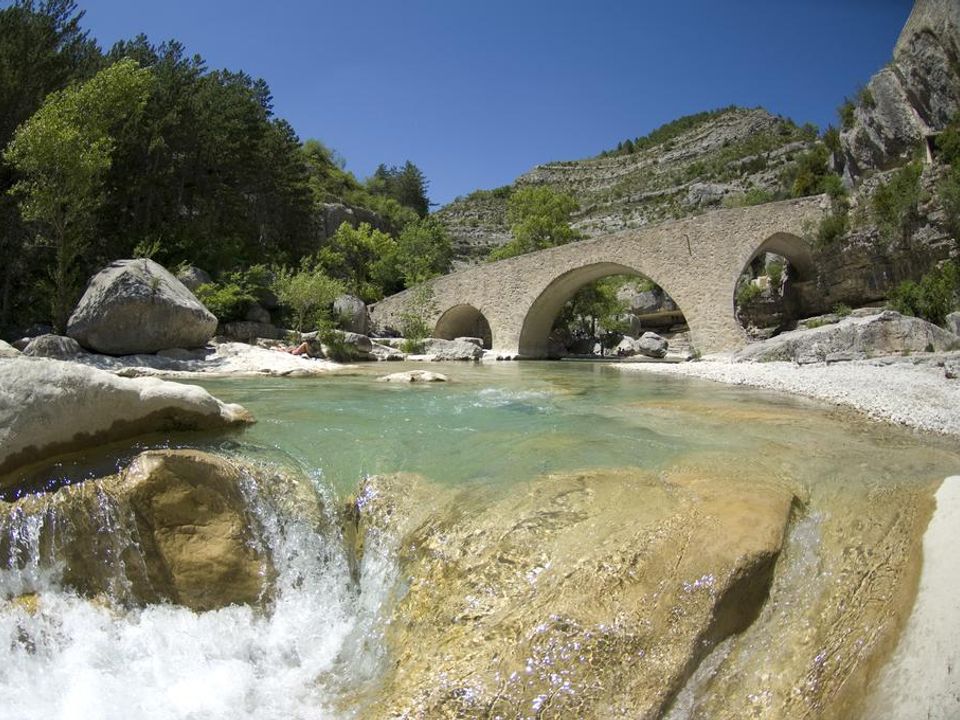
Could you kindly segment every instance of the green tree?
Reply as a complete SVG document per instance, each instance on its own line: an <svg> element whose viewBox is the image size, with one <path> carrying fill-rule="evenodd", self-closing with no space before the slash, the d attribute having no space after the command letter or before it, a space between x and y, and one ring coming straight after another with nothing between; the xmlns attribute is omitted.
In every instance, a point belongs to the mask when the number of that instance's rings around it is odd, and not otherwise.
<svg viewBox="0 0 960 720"><path fill-rule="evenodd" d="M356 228L344 222L317 255L319 265L327 274L342 281L349 292L360 297L366 302L373 302L401 289L401 281L396 266L397 242L391 237L363 222Z"/></svg>
<svg viewBox="0 0 960 720"><path fill-rule="evenodd" d="M556 191L548 186L528 186L515 191L508 200L507 215L513 237L511 241L491 253L490 260L499 260L579 240L582 236L570 226L571 216L579 207L577 201L570 195Z"/></svg>
<svg viewBox="0 0 960 720"><path fill-rule="evenodd" d="M72 81L88 77L95 72L100 61L99 50L80 27L81 14L72 0L17 0L0 10L0 149L6 147L17 128L39 108L47 94L64 87ZM36 302L32 295L36 269L42 262L29 244L30 234L21 219L18 204L8 191L20 179L14 168L0 159L0 298L0 327L8 327L14 322L16 311L23 313L22 319L36 320Z"/></svg>
<svg viewBox="0 0 960 720"><path fill-rule="evenodd" d="M407 287L422 283L436 276L449 272L452 259L452 244L443 224L435 218L429 216L405 227L397 239L396 268Z"/></svg>
<svg viewBox="0 0 960 720"><path fill-rule="evenodd" d="M871 198L871 209L874 220L881 232L882 236L891 241L906 238L919 219L919 206L921 191L920 180L923 166L918 162L913 162L894 171L885 184L878 187Z"/></svg>
<svg viewBox="0 0 960 720"><path fill-rule="evenodd" d="M298 271L284 267L276 272L273 287L282 308L288 312L295 330L299 333L311 327L325 329L330 325L330 311L335 299L344 292L344 286L340 281L326 275L320 267L313 267L308 263L303 263Z"/></svg>
<svg viewBox="0 0 960 720"><path fill-rule="evenodd" d="M626 283L635 279L613 276L589 284L580 289L565 305L554 324L555 328L566 327L578 335L596 339L605 333L622 333L626 328L620 318L626 312L627 304L618 299L618 291Z"/></svg>
<svg viewBox="0 0 960 720"><path fill-rule="evenodd" d="M190 56L176 40L154 46L142 35L131 41L115 44L108 57L114 62L130 56L153 71L156 85L140 121L120 139L107 182L107 203L100 215L99 230L107 241L107 252L114 257L129 255L132 245L144 242L159 246L157 259L172 266L184 260L216 274L257 262L294 263L314 250L313 225L314 201L299 139L288 123L273 116L269 86L241 72L209 71L201 56Z"/></svg>
<svg viewBox="0 0 960 720"><path fill-rule="evenodd" d="M379 165L367 184L367 189L373 194L392 198L402 206L413 209L420 218L426 217L429 211L429 201L427 194L428 181L418 167L408 160L401 169L395 166L388 167L383 164Z"/></svg>
<svg viewBox="0 0 960 720"><path fill-rule="evenodd" d="M96 213L103 202L103 180L110 165L116 137L142 110L150 91L151 75L130 59L105 69L83 84L49 95L41 108L19 128L4 154L5 160L19 172L22 178L11 190L18 198L22 217L36 226L38 243L49 249L53 256L48 275L52 317L56 330L63 331L83 280L81 260L88 249L95 226Z"/></svg>

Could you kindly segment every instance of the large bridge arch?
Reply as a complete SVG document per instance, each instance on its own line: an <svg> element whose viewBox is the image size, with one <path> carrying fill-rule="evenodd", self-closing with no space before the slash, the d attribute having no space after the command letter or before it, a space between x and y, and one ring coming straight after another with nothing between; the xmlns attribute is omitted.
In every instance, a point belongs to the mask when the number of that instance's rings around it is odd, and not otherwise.
<svg viewBox="0 0 960 720"><path fill-rule="evenodd" d="M646 277L659 285L673 298L669 287L665 287L658 279L639 269L616 262L596 262L563 272L549 283L534 301L524 319L519 336L518 350L520 355L526 357L545 357L548 353L548 341L553 324L565 304L583 287L605 277L620 275Z"/></svg>
<svg viewBox="0 0 960 720"><path fill-rule="evenodd" d="M733 299L739 276L752 258L765 251L787 256L804 280L813 277L815 269L809 246L802 239L806 228L820 221L829 203L821 196L741 208L719 210L692 217L641 227L474 267L430 281L434 311L427 320L447 335L463 325L475 309L488 321L495 350L531 357L544 357L543 330L569 296L587 282L612 274L643 274L664 288L684 312L694 347L704 353L735 350L747 342L746 334L735 316ZM407 291L385 299L370 309L374 324L383 328L400 327L402 318L418 306L416 292Z"/></svg>

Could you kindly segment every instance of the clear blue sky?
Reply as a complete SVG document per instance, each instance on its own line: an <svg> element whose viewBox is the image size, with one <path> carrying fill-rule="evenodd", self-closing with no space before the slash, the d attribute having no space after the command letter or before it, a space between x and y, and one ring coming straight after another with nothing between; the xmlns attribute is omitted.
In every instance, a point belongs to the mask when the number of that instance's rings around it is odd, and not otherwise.
<svg viewBox="0 0 960 720"><path fill-rule="evenodd" d="M540 162L584 158L682 115L731 104L761 106L800 122L835 123L835 107L890 59L893 44L913 4L908 0L689 0L660 1L550 0L230 0L77 0L86 13L84 25L104 48L144 31L154 42L175 38L206 59L211 68L241 69L268 82L274 95L276 113L290 121L302 139L316 137L343 154L351 171L363 178L380 163L399 164L411 159L430 179L430 198L440 204L473 190L503 185Z"/></svg>

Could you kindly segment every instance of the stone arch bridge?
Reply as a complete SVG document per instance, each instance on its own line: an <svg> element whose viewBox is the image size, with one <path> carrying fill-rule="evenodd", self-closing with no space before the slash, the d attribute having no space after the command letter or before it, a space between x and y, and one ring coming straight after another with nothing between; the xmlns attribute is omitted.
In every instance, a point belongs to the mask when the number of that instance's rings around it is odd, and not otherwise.
<svg viewBox="0 0 960 720"><path fill-rule="evenodd" d="M484 336L496 350L529 358L546 358L549 332L561 308L582 286L609 275L643 275L658 284L671 296L687 319L695 349L705 353L735 350L746 342L745 332L735 316L735 291L738 277L755 257L768 251L784 256L791 262L795 283L814 280L814 266L809 245L803 238L805 231L822 217L827 202L822 196L735 209L728 209L589 239L460 271L432 280L432 298L427 318L435 337ZM385 299L370 308L376 326L400 328L404 314L416 311L424 296L411 289Z"/></svg>

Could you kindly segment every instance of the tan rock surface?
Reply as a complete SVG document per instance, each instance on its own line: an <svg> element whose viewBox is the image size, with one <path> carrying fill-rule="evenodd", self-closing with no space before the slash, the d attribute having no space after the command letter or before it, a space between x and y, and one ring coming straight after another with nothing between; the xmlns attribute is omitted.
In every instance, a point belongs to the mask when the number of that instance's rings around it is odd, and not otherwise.
<svg viewBox="0 0 960 720"><path fill-rule="evenodd" d="M269 498L289 517L302 516L319 523L322 514L319 501L292 478L264 474L221 457L193 450L143 452L120 474L67 487L50 494L30 496L5 507L0 516L0 557L12 558L10 542L23 542L33 532L39 556L31 558L27 546L19 547L22 561L55 572L59 566L63 584L85 595L127 604L170 602L201 611L239 603L258 604L269 598L275 573L269 548L263 540L259 520L251 507L251 494Z"/></svg>
<svg viewBox="0 0 960 720"><path fill-rule="evenodd" d="M365 488L358 507L360 534L395 532L399 541L401 569L410 579L409 590L391 617L387 638L395 660L375 717L614 717L657 718L701 658L716 643L747 626L762 606L791 511L792 492L774 483L702 480L692 473L661 478L633 471L602 471L569 476L551 476L533 481L524 491L491 498L478 490L454 494L426 483L389 481ZM428 493L431 506L443 509L424 514L421 493Z"/></svg>

